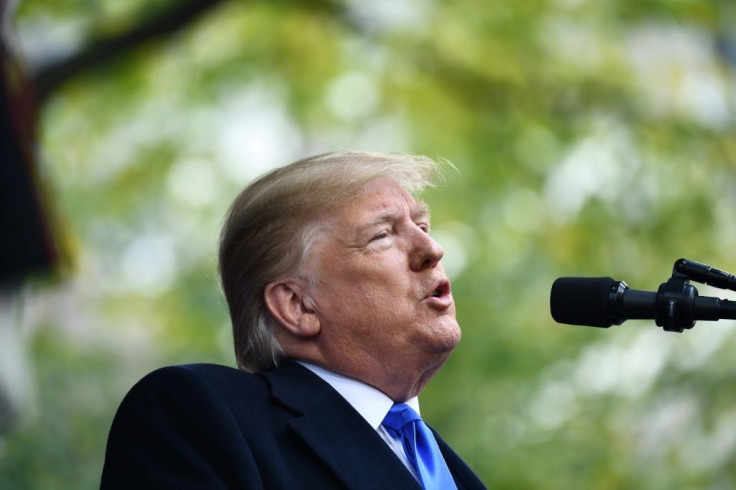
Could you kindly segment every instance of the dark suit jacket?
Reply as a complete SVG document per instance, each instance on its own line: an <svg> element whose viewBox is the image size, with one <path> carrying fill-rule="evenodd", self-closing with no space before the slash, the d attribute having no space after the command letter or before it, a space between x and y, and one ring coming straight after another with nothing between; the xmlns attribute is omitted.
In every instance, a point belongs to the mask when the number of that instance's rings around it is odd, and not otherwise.
<svg viewBox="0 0 736 490"><path fill-rule="evenodd" d="M222 366L203 364L163 368L150 374L133 387L123 401L114 419L109 436L101 484L101 488L162 488L319 489L343 488L358 489L405 489L420 488L418 484L396 456L371 426L330 385L296 362L286 361L278 368L253 374ZM438 443L460 489L485 488L481 482L438 435Z"/></svg>

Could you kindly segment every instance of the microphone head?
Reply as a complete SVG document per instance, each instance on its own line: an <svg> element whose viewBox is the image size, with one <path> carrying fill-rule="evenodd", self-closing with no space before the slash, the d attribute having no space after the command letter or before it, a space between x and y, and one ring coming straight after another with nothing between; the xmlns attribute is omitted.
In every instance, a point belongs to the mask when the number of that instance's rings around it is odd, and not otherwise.
<svg viewBox="0 0 736 490"><path fill-rule="evenodd" d="M593 278L561 277L554 282L551 291L550 302L551 314L554 320L559 323L607 328L614 324L611 317L609 298L614 284L619 282L609 277Z"/></svg>

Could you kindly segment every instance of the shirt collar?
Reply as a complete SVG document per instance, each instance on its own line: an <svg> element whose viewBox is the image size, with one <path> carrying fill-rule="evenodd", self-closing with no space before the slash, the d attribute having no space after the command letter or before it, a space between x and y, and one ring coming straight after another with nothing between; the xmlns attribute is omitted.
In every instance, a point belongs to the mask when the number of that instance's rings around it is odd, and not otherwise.
<svg viewBox="0 0 736 490"><path fill-rule="evenodd" d="M377 430L391 407L394 403L392 399L379 390L361 381L334 372L322 367L300 360L296 361L311 371L333 387L373 428ZM418 397L416 396L404 402L419 414L419 406Z"/></svg>

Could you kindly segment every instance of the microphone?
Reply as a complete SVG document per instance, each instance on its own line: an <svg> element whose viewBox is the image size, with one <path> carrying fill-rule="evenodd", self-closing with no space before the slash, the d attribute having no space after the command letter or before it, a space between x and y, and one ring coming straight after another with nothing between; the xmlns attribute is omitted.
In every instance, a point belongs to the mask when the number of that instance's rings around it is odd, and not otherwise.
<svg viewBox="0 0 736 490"><path fill-rule="evenodd" d="M652 292L629 289L625 282L606 277L597 278L561 277L553 283L550 300L552 318L559 323L607 328L632 319L655 319L657 325L668 331L681 332L694 326L696 320L736 319L736 302L710 297L698 296L697 290L685 280L671 281L662 284L657 292Z"/></svg>

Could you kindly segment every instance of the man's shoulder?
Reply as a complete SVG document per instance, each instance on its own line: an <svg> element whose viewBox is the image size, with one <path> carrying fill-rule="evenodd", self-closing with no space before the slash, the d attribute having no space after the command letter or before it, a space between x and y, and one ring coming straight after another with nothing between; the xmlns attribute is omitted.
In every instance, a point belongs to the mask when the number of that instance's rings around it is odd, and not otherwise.
<svg viewBox="0 0 736 490"><path fill-rule="evenodd" d="M120 410L126 412L132 409L144 412L163 411L199 410L203 412L232 413L240 419L258 418L274 409L278 412L283 410L303 412L315 407L322 409L325 403L339 406L341 398L330 386L297 362L286 360L277 367L256 373L251 373L223 365L199 363L163 367L149 373L134 385L124 397Z"/></svg>
<svg viewBox="0 0 736 490"><path fill-rule="evenodd" d="M199 395L216 396L227 401L239 400L246 398L252 401L265 398L275 393L277 397L279 392L309 391L314 388L314 383L321 383L318 377L296 362L287 359L277 367L256 373L252 373L224 365L205 363L197 363L167 366L155 370L146 375L132 387L129 393L136 394L142 392L174 393L178 396L185 396L192 393Z"/></svg>
<svg viewBox="0 0 736 490"><path fill-rule="evenodd" d="M161 379L165 380L176 379L199 379L205 381L223 379L240 382L245 382L252 381L256 378L254 374L228 366L210 363L192 363L188 364L172 365L156 369L145 376L143 380L152 380L157 381Z"/></svg>
<svg viewBox="0 0 736 490"><path fill-rule="evenodd" d="M195 363L191 364L174 365L159 368L146 375L133 387L131 391L148 390L181 391L211 391L224 393L245 390L249 392L266 390L266 384L260 376L231 367L217 364L205 363Z"/></svg>

